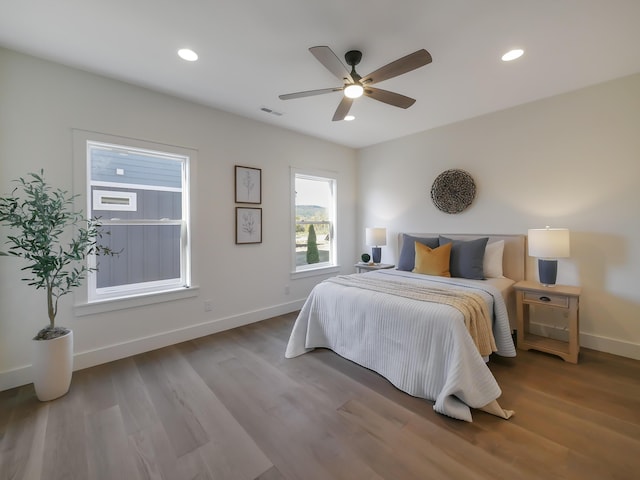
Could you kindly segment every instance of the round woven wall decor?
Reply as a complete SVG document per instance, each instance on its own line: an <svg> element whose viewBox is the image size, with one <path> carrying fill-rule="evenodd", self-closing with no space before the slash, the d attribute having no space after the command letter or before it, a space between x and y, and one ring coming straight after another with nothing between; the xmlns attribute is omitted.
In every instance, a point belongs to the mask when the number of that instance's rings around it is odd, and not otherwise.
<svg viewBox="0 0 640 480"><path fill-rule="evenodd" d="M476 188L474 180L466 171L458 169L451 169L443 172L437 176L433 183L431 190L431 197L433 202L438 209L446 213L453 214L461 212L471 205L475 197L476 192Z"/></svg>

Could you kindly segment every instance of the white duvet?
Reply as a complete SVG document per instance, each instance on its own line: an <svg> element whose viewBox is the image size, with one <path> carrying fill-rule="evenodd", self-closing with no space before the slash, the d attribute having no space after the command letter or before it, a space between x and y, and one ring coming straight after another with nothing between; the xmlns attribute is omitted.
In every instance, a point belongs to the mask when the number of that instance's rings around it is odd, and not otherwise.
<svg viewBox="0 0 640 480"><path fill-rule="evenodd" d="M445 415L468 421L472 420L470 408L498 409L498 415L509 417L511 412L501 410L495 401L501 394L501 390L465 327L463 315L453 307L323 281L314 288L305 303L293 327L285 354L286 358L296 357L319 347L329 348L343 357L379 373L400 389L412 395L434 401L434 410ZM363 274L386 278L399 278L412 282L425 282L438 287L450 284L453 288L470 289L484 298L493 317L493 329L498 355L515 356L506 307L500 290L485 281L427 276L394 270L381 270Z"/></svg>

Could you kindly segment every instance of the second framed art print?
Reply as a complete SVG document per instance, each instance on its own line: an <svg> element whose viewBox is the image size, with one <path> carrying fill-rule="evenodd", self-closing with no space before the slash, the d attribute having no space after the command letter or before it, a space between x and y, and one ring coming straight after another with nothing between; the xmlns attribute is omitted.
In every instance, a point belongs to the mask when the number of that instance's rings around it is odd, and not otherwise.
<svg viewBox="0 0 640 480"><path fill-rule="evenodd" d="M236 244L251 244L262 243L262 208L246 207L236 207Z"/></svg>

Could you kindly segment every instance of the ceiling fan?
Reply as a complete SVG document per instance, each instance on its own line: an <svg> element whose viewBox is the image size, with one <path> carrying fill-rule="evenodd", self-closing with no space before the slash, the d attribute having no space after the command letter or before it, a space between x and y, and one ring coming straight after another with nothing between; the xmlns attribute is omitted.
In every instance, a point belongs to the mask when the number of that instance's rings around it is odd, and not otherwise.
<svg viewBox="0 0 640 480"><path fill-rule="evenodd" d="M351 73L328 46L309 47L309 51L334 75L344 82L344 86L291 93L278 96L283 100L299 98L324 94L338 91L342 91L344 95L332 119L334 121L344 120L350 109L354 99L364 95L387 104L406 109L415 103L415 99L389 91L371 87L372 85L414 70L430 63L432 58L428 51L422 49L392 62L362 77L355 70L355 66L361 62L362 52L355 50L348 51L345 55L345 61L351 68Z"/></svg>

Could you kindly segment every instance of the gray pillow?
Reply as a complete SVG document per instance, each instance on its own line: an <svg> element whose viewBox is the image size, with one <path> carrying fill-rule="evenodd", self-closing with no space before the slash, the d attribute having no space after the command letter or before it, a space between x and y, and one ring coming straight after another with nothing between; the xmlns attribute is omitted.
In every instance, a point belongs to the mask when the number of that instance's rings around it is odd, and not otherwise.
<svg viewBox="0 0 640 480"><path fill-rule="evenodd" d="M450 272L452 277L457 277L471 279L485 279L483 265L485 249L488 241L488 237L468 241L454 240L441 236L439 238L439 245L442 245L453 242L450 258Z"/></svg>
<svg viewBox="0 0 640 480"><path fill-rule="evenodd" d="M404 271L412 271L415 266L415 246L414 242L417 241L433 249L439 247L439 238L425 238L410 236L412 235L403 234L402 250L401 250L398 262L397 269Z"/></svg>

